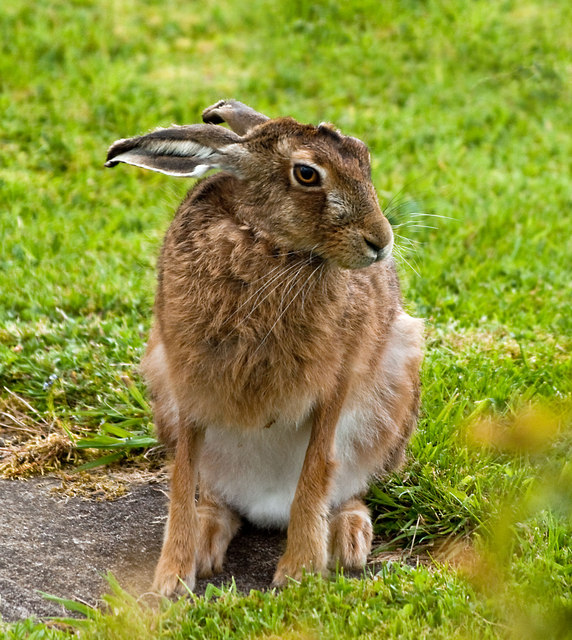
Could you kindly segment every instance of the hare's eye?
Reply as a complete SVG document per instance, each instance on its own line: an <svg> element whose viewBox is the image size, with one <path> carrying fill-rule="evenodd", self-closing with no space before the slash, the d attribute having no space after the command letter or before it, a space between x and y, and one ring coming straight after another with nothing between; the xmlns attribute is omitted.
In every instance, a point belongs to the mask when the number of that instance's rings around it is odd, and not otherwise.
<svg viewBox="0 0 572 640"><path fill-rule="evenodd" d="M293 171L294 176L298 183L305 186L315 186L319 185L320 181L320 174L313 168L307 165L295 165Z"/></svg>

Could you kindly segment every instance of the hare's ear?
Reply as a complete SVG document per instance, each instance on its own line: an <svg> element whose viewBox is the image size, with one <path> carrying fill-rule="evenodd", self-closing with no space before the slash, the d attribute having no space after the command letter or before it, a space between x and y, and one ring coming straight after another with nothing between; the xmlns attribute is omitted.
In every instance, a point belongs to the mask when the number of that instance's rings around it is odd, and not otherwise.
<svg viewBox="0 0 572 640"><path fill-rule="evenodd" d="M221 100L203 111L202 118L205 123L218 124L225 122L229 125L234 132L241 136L247 134L252 128L269 120L269 118L244 104L235 100Z"/></svg>
<svg viewBox="0 0 572 640"><path fill-rule="evenodd" d="M147 135L117 141L109 148L105 167L113 167L122 162L178 177L200 177L211 169L237 170L236 161L239 149L236 145L241 142L241 138L229 130L211 125L189 125L157 130Z"/></svg>

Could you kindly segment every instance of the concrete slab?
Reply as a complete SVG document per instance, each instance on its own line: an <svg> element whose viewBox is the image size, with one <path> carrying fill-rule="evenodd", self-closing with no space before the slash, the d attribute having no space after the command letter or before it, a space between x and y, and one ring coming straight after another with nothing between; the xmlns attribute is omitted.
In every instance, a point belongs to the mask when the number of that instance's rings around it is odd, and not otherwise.
<svg viewBox="0 0 572 640"><path fill-rule="evenodd" d="M62 607L43 598L41 591L95 605L107 587L103 576L109 571L113 572L121 585L132 593L142 594L150 590L155 565L159 556L167 510L166 486L162 484L134 485L126 495L114 501L98 502L75 498L63 499L49 491L60 482L55 478L37 478L25 481L0 480L0 615L8 622L32 616L39 617L70 615ZM247 593L252 589L269 588L277 561L284 545L285 533L259 530L245 524L229 548L224 572L212 579L198 581L196 592L202 593L209 582L219 586L230 581L233 575L239 590Z"/></svg>

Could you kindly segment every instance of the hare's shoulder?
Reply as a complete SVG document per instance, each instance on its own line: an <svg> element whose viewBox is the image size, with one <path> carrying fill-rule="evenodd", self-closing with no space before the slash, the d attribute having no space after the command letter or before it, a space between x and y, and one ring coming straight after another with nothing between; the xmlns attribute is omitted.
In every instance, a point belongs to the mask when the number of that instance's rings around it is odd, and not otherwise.
<svg viewBox="0 0 572 640"><path fill-rule="evenodd" d="M166 237L167 241L176 244L194 237L203 229L216 224L223 220L238 226L239 222L235 214L237 202L236 192L237 180L232 174L222 172L200 180L189 190L177 210Z"/></svg>

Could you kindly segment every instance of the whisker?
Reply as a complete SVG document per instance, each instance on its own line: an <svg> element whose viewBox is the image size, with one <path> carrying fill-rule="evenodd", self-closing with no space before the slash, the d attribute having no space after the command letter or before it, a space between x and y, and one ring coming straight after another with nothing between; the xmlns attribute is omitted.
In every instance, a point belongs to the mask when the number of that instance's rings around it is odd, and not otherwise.
<svg viewBox="0 0 572 640"><path fill-rule="evenodd" d="M307 263L302 263L299 270L296 273L291 279L289 283L288 288L283 291L278 309L281 310L283 306L285 300L289 293L295 285L299 274L302 270L309 262Z"/></svg>
<svg viewBox="0 0 572 640"><path fill-rule="evenodd" d="M255 355L263 345L275 327L296 299L306 284L312 277L322 266L322 263L312 271L308 277L301 286L298 291L293 297L286 307L278 317L252 355Z"/></svg>
<svg viewBox="0 0 572 640"><path fill-rule="evenodd" d="M432 217L449 220L457 220L457 218L452 217L433 213L421 212L423 211L419 212L410 212L407 214L411 216L424 217Z"/></svg>
<svg viewBox="0 0 572 640"><path fill-rule="evenodd" d="M291 284L288 288L283 294L280 302L279 309L282 309L283 304L288 295L291 290L295 285L297 277L300 271L298 271L292 280ZM310 263L313 258L313 251L318 247L317 243L310 251L309 261L302 264L302 268L303 267Z"/></svg>
<svg viewBox="0 0 572 640"><path fill-rule="evenodd" d="M291 250L280 253L273 257L274 259L285 258L285 257L308 253L309 253L311 257L313 250L319 245L316 245L309 250ZM282 268L284 266L282 264L278 264L272 269L267 273L260 277L250 281L249 284L260 281L265 278L278 269Z"/></svg>
<svg viewBox="0 0 572 640"><path fill-rule="evenodd" d="M420 246L424 244L426 244L419 241L419 240L400 235L401 234L394 234L394 238L398 239L398 245L402 242L406 242L407 243L411 246Z"/></svg>
<svg viewBox="0 0 572 640"><path fill-rule="evenodd" d="M305 266L311 262L311 258L306 259L302 264L296 263L290 267L282 274L280 274L273 279L274 281L278 280L278 284L271 289L264 298L256 300L253 307L249 312L239 323L234 326L229 334L229 336L233 333L244 323L248 320L263 303L268 298L287 281L288 285L293 282L295 282L299 273ZM287 274L292 272L295 267L299 267L298 271L290 278L287 278ZM284 278L281 280L279 275L284 275Z"/></svg>
<svg viewBox="0 0 572 640"><path fill-rule="evenodd" d="M283 265L282 264L278 264L268 272L258 278L249 281L248 284L250 285L266 278L279 269L283 267ZM282 255L278 256L276 257L285 257Z"/></svg>
<svg viewBox="0 0 572 640"><path fill-rule="evenodd" d="M420 210L421 211L406 209L405 207L397 211L386 212L386 217L391 220L395 220L397 223L404 219L406 220L411 217L425 217L427 216L432 217L433 215Z"/></svg>
<svg viewBox="0 0 572 640"><path fill-rule="evenodd" d="M313 285L315 287L318 282L320 282L321 279L323 275L325 266L325 262L320 265L320 270L316 279L312 282L310 282L310 286L309 284L307 291L304 292L302 296L302 300L301 309L303 313L305 305L305 300L307 295L310 291Z"/></svg>
<svg viewBox="0 0 572 640"><path fill-rule="evenodd" d="M273 276L264 284L260 287L243 301L226 320L227 321L231 320L248 302L254 298L258 298L257 299L254 304L258 301L258 299L263 292L266 288L297 267L299 263L295 263L291 265L284 270L279 272ZM270 293L276 289L274 288ZM276 269L281 266L280 264ZM275 269L271 270L274 271Z"/></svg>
<svg viewBox="0 0 572 640"><path fill-rule="evenodd" d="M393 202L392 200L383 210L383 212L388 215L397 212L399 212L407 208L411 208L414 206L414 202L408 197L404 195L403 199Z"/></svg>
<svg viewBox="0 0 572 640"><path fill-rule="evenodd" d="M405 194L405 190L407 185L403 187L389 199L385 208L384 209L384 213L389 210L391 206L397 207L404 203L404 202L408 202L407 196ZM398 199L401 198L401 200Z"/></svg>
<svg viewBox="0 0 572 640"><path fill-rule="evenodd" d="M324 296L328 295L327 294L327 289L328 279L324 277L324 276L326 264L325 262L322 266L322 273L320 274L322 285L322 291Z"/></svg>
<svg viewBox="0 0 572 640"><path fill-rule="evenodd" d="M407 264L412 271L419 277L421 277L419 273L410 263L402 254L399 250L396 253L399 259Z"/></svg>
<svg viewBox="0 0 572 640"><path fill-rule="evenodd" d="M416 223L410 222L404 222L396 225L392 225L392 229L396 229L404 227L415 228L426 228L436 230L439 228L437 227L428 225L424 225Z"/></svg>

